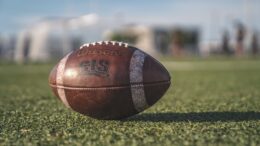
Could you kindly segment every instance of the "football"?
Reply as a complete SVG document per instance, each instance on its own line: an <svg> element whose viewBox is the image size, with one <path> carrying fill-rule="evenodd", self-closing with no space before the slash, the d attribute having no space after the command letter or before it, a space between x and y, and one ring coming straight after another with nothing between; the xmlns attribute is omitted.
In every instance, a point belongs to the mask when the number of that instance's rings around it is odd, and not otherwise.
<svg viewBox="0 0 260 146"><path fill-rule="evenodd" d="M68 107L79 113L98 119L111 119L109 120L122 119L134 115L148 108L158 101L165 93L169 87L171 82L169 73L163 65L155 59L146 53L126 43L111 41L102 41L83 45L78 49L68 54L63 58L59 62L52 70L49 76L49 84L54 94Z"/></svg>

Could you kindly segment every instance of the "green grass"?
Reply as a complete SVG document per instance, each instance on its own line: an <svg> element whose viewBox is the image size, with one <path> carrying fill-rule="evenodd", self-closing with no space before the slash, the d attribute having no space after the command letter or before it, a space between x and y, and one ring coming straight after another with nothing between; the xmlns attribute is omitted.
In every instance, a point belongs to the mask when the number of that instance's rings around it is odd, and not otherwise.
<svg viewBox="0 0 260 146"><path fill-rule="evenodd" d="M146 145L150 146L155 145L236 145L260 145L260 59L229 59L224 61L204 60L186 60L171 61L171 58L163 61L172 75L172 85L164 97L156 104L141 114L131 118L121 121L103 121L92 119L74 112L66 108L51 92L48 86L48 73L53 65L20 65L4 64L0 65L0 145L102 145L106 146L111 145Z"/></svg>

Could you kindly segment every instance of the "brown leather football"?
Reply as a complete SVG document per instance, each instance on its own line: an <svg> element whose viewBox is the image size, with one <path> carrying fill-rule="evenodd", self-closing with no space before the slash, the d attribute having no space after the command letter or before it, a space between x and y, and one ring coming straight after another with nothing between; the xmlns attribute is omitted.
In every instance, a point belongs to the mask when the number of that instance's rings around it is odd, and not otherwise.
<svg viewBox="0 0 260 146"><path fill-rule="evenodd" d="M68 107L78 112L91 117L99 119L122 119L136 114L148 108L161 98L170 86L170 76L165 67L152 57L140 50L125 43L110 41L103 41L95 43L85 44L78 49L66 55L52 70L49 77L49 83L55 95Z"/></svg>

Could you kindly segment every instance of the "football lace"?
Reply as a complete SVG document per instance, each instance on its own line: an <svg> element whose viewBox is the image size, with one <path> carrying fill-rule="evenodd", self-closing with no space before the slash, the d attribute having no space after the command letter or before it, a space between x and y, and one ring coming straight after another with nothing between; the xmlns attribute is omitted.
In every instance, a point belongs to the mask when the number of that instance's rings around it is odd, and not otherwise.
<svg viewBox="0 0 260 146"><path fill-rule="evenodd" d="M82 45L80 48L81 49L85 47L93 46L102 45L110 45L108 44L116 46L117 44L117 46L128 47L128 44L126 43L114 41L98 41L100 42L87 43Z"/></svg>

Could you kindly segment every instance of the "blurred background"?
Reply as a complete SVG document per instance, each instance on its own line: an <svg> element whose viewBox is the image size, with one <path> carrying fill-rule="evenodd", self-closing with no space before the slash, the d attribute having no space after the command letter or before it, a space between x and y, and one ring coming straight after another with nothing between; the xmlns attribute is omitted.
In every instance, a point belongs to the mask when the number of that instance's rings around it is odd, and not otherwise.
<svg viewBox="0 0 260 146"><path fill-rule="evenodd" d="M0 0L0 146L17 145L86 145L97 146L122 145L139 145L143 146L160 145L164 146L171 145L241 145L260 146L260 0L91 0ZM113 40L126 42L139 48L158 59L170 72L172 85L161 100L143 113L131 119L116 121L100 121L87 118L67 109L53 94L48 84L48 76L55 63L69 52L78 48L85 43L104 40ZM110 90L103 90L109 94L117 93ZM72 101L80 92L73 97L66 97Z"/></svg>
<svg viewBox="0 0 260 146"><path fill-rule="evenodd" d="M79 48L82 44L102 40L114 40L127 42L142 49L148 53L155 57L165 56L170 57L194 56L205 57L214 55L237 56L255 56L259 55L260 27L260 0L217 0L219 1L199 0L195 1L189 0L172 0L158 1L154 0L140 1L136 0L128 1L121 1L117 0L109 1L102 0L88 1L79 0L75 1L69 0L42 1L26 0L22 1L16 0L0 0L0 60L6 60L20 63L29 61L44 62L59 59L71 50Z"/></svg>

